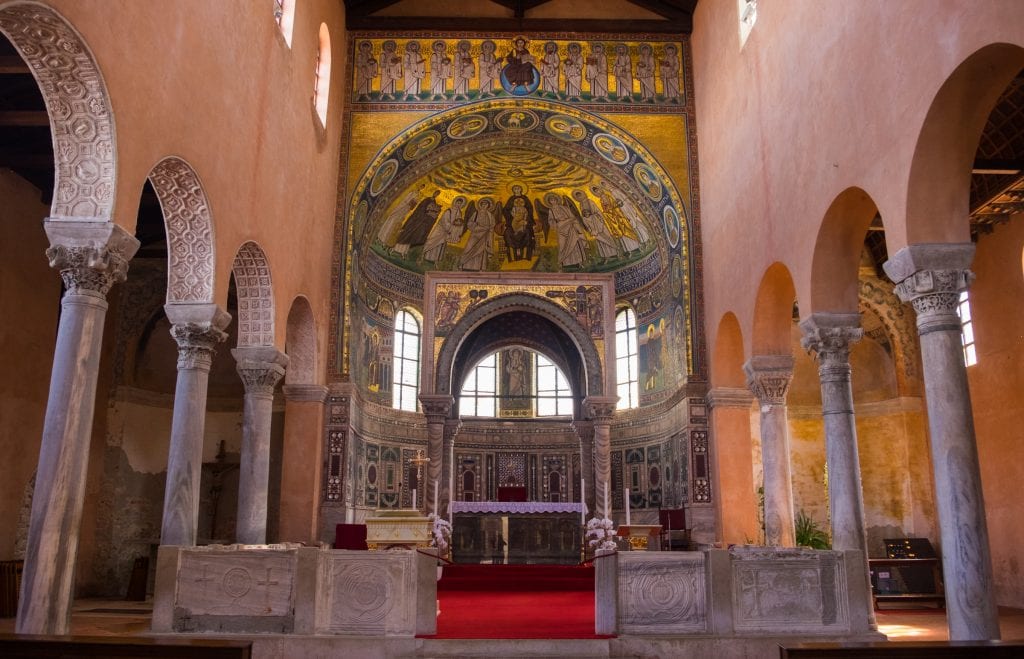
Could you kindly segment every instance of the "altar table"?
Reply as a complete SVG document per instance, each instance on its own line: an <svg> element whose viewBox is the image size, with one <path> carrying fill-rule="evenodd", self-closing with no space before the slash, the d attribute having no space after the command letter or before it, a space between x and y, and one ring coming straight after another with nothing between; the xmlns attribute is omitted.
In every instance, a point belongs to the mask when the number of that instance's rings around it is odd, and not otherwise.
<svg viewBox="0 0 1024 659"><path fill-rule="evenodd" d="M580 558L582 537L582 503L511 502L452 502L453 525L452 554L455 563L520 563L577 564Z"/></svg>

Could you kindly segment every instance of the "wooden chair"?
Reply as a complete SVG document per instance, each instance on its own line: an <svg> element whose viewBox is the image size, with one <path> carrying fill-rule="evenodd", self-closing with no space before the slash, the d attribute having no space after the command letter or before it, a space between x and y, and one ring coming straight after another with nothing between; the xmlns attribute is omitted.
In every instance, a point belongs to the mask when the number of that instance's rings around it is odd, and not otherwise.
<svg viewBox="0 0 1024 659"><path fill-rule="evenodd" d="M675 509L659 509L659 522L662 527L661 536L662 551L680 550L685 551L690 550L691 546L690 530L687 526L684 507Z"/></svg>

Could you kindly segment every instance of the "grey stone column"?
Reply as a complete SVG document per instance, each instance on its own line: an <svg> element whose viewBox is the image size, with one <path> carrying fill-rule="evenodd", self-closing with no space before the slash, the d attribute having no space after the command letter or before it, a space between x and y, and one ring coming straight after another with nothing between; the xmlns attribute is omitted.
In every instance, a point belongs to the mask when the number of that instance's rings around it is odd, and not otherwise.
<svg viewBox="0 0 1024 659"><path fill-rule="evenodd" d="M441 474L441 492L439 498L439 510L435 512L440 516L451 519L450 504L454 497L454 440L462 424L460 419L449 419L445 422L444 431L442 453L443 458Z"/></svg>
<svg viewBox="0 0 1024 659"><path fill-rule="evenodd" d="M596 515L595 499L596 483L594 468L594 426L592 421L575 421L574 426L580 439L581 465L581 474L587 484L583 503L587 506L587 519Z"/></svg>
<svg viewBox="0 0 1024 659"><path fill-rule="evenodd" d="M138 241L118 226L109 223L46 220L45 227L51 246L46 253L51 266L59 270L67 290L63 298L33 497L16 631L21 634L68 634L76 563L104 324L108 304L105 297L114 283L125 280L129 261L138 248Z"/></svg>
<svg viewBox="0 0 1024 659"><path fill-rule="evenodd" d="M863 337L859 314L816 313L799 324L803 334L802 345L806 350L814 351L818 362L825 436L829 499L833 550L858 550L863 556L862 573L867 587L870 593L867 538L853 399L849 353L850 345ZM868 613L870 627L876 628L873 608L869 600Z"/></svg>
<svg viewBox="0 0 1024 659"><path fill-rule="evenodd" d="M199 507L201 474L209 372L216 346L228 337L224 330L230 321L230 316L214 304L168 303L165 307L168 319L172 324L171 333L178 345L177 378L170 441L161 536L161 544L181 546L194 546L196 541Z"/></svg>
<svg viewBox="0 0 1024 659"><path fill-rule="evenodd" d="M427 420L427 448L426 483L420 483L419 498L428 514L438 512L433 509L433 503L435 482L440 487L443 472L445 425L451 413L454 402L453 397L445 394L423 394L418 397ZM439 498L439 506L443 507Z"/></svg>
<svg viewBox="0 0 1024 659"><path fill-rule="evenodd" d="M231 351L237 362L237 370L244 384L243 437L240 459L239 494L236 535L237 542L244 544L264 544L266 540L267 512L268 503L270 442L273 399L275 387L284 374L289 358L275 348L268 346L237 347Z"/></svg>
<svg viewBox="0 0 1024 659"><path fill-rule="evenodd" d="M594 516L601 518L610 517L613 499L610 458L610 427L617 400L616 396L591 396L586 398L584 402L593 425L593 441L594 445L593 462L595 497ZM608 504L606 508L604 495L606 486L608 493Z"/></svg>
<svg viewBox="0 0 1024 659"><path fill-rule="evenodd" d="M744 366L749 388L758 399L760 406L760 427L762 454L766 541L769 546L795 547L795 535L786 397L793 373L794 359L789 355L755 355Z"/></svg>
<svg viewBox="0 0 1024 659"><path fill-rule="evenodd" d="M924 244L905 247L884 264L885 271L896 284L896 292L902 300L913 304L919 333L941 540L949 634L952 641L998 639L1000 635L993 585L990 551L970 396L962 349L960 319L956 312L960 294L974 277L968 268L973 260L974 244L961 244Z"/></svg>

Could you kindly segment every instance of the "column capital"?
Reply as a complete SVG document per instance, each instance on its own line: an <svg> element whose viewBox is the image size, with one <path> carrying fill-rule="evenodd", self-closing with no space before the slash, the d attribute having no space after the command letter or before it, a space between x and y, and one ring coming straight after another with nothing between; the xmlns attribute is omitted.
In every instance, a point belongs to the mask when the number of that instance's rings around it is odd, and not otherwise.
<svg viewBox="0 0 1024 659"><path fill-rule="evenodd" d="M231 351L237 363L237 370L243 382L246 394L250 394L263 397L272 397L274 388L283 376L288 362L288 356L271 346L246 346L236 348Z"/></svg>
<svg viewBox="0 0 1024 659"><path fill-rule="evenodd" d="M837 376L848 377L850 369L849 360L850 345L863 338L863 330L860 325L860 316L856 313L814 313L799 325L803 335L801 341L802 347L809 352L814 352L819 364L819 375L824 379L835 371Z"/></svg>
<svg viewBox="0 0 1024 659"><path fill-rule="evenodd" d="M170 332L178 346L178 369L210 369L217 344L223 342L228 336L224 330L230 322L231 316L214 303L167 303L164 311L172 325Z"/></svg>
<svg viewBox="0 0 1024 659"><path fill-rule="evenodd" d="M969 267L973 260L975 246L971 243L956 244L921 244L904 247L884 264L885 271L896 284L895 291L902 301L911 303L916 313L919 333L923 335L935 331L960 331L960 321L956 312L961 292L967 289L974 276Z"/></svg>
<svg viewBox="0 0 1024 659"><path fill-rule="evenodd" d="M596 423L602 424L606 424L610 423L614 414L618 400L618 396L588 396L584 401L584 406L588 416Z"/></svg>
<svg viewBox="0 0 1024 659"><path fill-rule="evenodd" d="M713 409L749 409L755 398L751 391L748 389L729 387L714 387L708 391L705 397L707 404Z"/></svg>
<svg viewBox="0 0 1024 659"><path fill-rule="evenodd" d="M792 379L795 360L791 355L755 355L743 366L747 379L748 387L762 405L785 405L787 393Z"/></svg>
<svg viewBox="0 0 1024 659"><path fill-rule="evenodd" d="M139 247L139 241L118 225L108 222L91 222L56 220L49 218L44 221L44 227L51 246L45 251L51 267L58 269L68 293L72 295L84 295L104 299L114 284L125 280L129 262Z"/></svg>
<svg viewBox="0 0 1024 659"><path fill-rule="evenodd" d="M286 401L295 402L315 402L322 403L326 400L328 393L328 387L324 385L308 384L287 384L283 386L283 391Z"/></svg>
<svg viewBox="0 0 1024 659"><path fill-rule="evenodd" d="M427 418L428 423L443 423L450 416L454 403L454 398L446 394L420 394L419 399L424 414Z"/></svg>

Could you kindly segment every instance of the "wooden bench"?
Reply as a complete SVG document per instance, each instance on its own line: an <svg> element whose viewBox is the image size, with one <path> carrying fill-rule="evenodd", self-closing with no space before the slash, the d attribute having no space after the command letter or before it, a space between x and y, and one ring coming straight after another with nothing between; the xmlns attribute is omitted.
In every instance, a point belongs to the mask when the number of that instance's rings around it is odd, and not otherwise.
<svg viewBox="0 0 1024 659"><path fill-rule="evenodd" d="M1024 656L1024 643L1017 641L954 641L900 642L877 642L847 643L827 642L801 643L780 646L780 659L933 659L1015 659Z"/></svg>
<svg viewBox="0 0 1024 659"><path fill-rule="evenodd" d="M212 659L251 659L253 641L213 639L92 636L59 636L0 634L0 656L39 659L67 659L105 657Z"/></svg>

